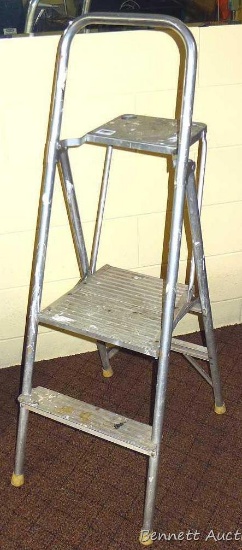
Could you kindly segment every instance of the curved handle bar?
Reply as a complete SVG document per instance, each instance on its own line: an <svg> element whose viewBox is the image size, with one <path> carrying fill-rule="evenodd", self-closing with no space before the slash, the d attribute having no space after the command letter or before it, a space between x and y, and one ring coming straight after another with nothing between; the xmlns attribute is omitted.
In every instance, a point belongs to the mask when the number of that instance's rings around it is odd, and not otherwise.
<svg viewBox="0 0 242 550"><path fill-rule="evenodd" d="M56 149L60 135L68 64L71 43L75 35L88 26L93 24L98 25L109 25L149 27L149 28L171 30L175 32L182 40L185 47L186 60L185 65L179 137L175 182L176 187L184 185L190 141L190 133L192 121L197 58L197 53L196 44L192 34L185 24L176 18L163 15L154 15L107 13L103 14L99 13L93 13L75 19L67 28L60 39L58 47L52 98L52 105L50 115L46 154L47 166L56 156ZM47 170L48 174L47 179L51 178L51 171Z"/></svg>

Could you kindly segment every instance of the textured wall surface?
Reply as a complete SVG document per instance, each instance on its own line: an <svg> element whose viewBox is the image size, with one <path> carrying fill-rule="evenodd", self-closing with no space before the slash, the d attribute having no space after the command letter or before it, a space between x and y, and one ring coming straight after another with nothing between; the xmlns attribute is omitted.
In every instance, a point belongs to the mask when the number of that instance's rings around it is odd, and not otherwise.
<svg viewBox="0 0 242 550"><path fill-rule="evenodd" d="M0 251L1 261L0 284L0 365L5 366L20 363L41 175L57 36L29 38L25 37L0 41L1 65L0 134L1 190L0 217ZM241 61L242 25L193 29L199 53L194 119L208 123L208 158L202 220L215 327L242 322L242 101L242 66ZM113 33L78 35L74 42L70 68L62 137L75 137L120 114L127 112L158 116L174 116L176 108L179 55L178 49L171 37L158 32L135 31ZM159 276L162 256L162 246L167 198L167 161L156 156L117 151L114 155L99 261ZM43 301L44 306L73 286L78 279L78 271L59 183L57 176L48 250ZM70 153L87 243L90 248L104 155L103 148L86 145ZM37 358L48 358L83 352L93 348L90 342L41 327L38 342ZM180 281L184 279L186 268L186 242L183 238L181 257ZM196 330L197 324L192 315L179 328L179 332Z"/></svg>

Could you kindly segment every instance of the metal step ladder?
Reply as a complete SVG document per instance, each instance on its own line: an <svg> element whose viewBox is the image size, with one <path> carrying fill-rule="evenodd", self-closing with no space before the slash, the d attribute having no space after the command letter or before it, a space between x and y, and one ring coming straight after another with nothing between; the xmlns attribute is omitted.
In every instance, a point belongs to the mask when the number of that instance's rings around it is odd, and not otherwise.
<svg viewBox="0 0 242 550"><path fill-rule="evenodd" d="M29 0L27 10L25 25L24 31L26 34L30 34L34 31L34 27L38 19L42 17L46 10L51 8L64 10L63 11L66 17L68 15L67 2L66 0L62 0L58 3L56 2L52 3L51 0L44 2L40 0ZM39 14L38 12L39 9Z"/></svg>
<svg viewBox="0 0 242 550"><path fill-rule="evenodd" d="M59 43L45 158L42 191L33 267L25 342L24 372L22 392L19 398L20 410L15 467L11 483L18 488L24 483L24 461L28 416L31 411L149 456L149 462L143 524L139 541L146 546L152 543L152 528L162 432L170 350L182 354L213 388L216 413L221 414L226 411L221 392L201 230L200 217L206 155L206 125L192 122L192 116L196 70L196 47L193 36L184 24L174 18L166 16L121 15L109 13L88 15L75 20L64 33ZM79 138L60 140L66 78L71 43L76 33L83 31L89 24L102 25L132 25L162 30L171 30L182 39L186 57L184 76L182 105L180 121L129 114L124 114ZM118 148L171 156L175 170L174 192L167 275L165 280L106 265L96 270L97 259L113 150ZM32 376L39 323L96 340L100 355L104 377L109 377L113 374L110 359L120 347L151 356L158 360L158 372L154 408L153 425L149 426L110 412L42 387L32 388ZM65 199L80 272L80 281L76 286L45 309L41 310L41 299L55 175L57 164L61 172ZM106 148L106 154L90 262L86 249L68 154L69 149L84 144L97 144ZM207 346L199 346L173 337L173 330L181 319L190 312L200 314L203 320ZM185 285L177 283L185 199L188 209L193 248L189 283ZM189 159L189 149L194 142L199 142L200 152L200 163L197 169L194 161ZM211 377L201 366L197 359L209 362ZM198 296L194 291L196 275ZM194 177L198 178L198 190Z"/></svg>
<svg viewBox="0 0 242 550"><path fill-rule="evenodd" d="M67 0L60 0L60 2L52 2L51 0L44 2L40 0L29 0L27 6L27 11L24 31L26 34L30 34L34 32L34 29L38 19L39 20L48 9L52 8L62 11L67 18L68 16L68 11ZM90 10L91 0L83 0L82 8L81 13L83 15L87 14Z"/></svg>

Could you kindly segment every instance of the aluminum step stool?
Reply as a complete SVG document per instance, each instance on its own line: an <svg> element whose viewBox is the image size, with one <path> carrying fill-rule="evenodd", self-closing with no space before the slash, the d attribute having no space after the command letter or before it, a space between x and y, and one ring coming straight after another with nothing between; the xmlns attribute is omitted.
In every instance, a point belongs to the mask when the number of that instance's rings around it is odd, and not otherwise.
<svg viewBox="0 0 242 550"><path fill-rule="evenodd" d="M215 345L199 212L201 204L206 154L206 125L192 122L196 66L196 47L193 36L183 23L169 16L115 14L109 13L88 15L75 20L64 33L58 46L57 61L53 87L53 96L47 140L38 228L36 240L25 343L24 374L22 392L19 398L20 410L15 467L11 483L18 488L24 483L24 461L28 416L31 411L149 456L149 462L143 524L139 541L146 546L152 543L152 526L154 510L170 350L183 354L213 388L216 413L221 414L226 411L222 397ZM124 114L79 138L60 140L67 68L71 43L76 33L83 31L89 24L102 25L130 25L171 30L182 39L186 54L181 115L180 121L129 114ZM167 276L165 283L161 279L105 265L96 271L96 266L112 153L117 148L172 156L175 169L174 193ZM115 347L137 351L158 359L158 370L153 422L151 427L41 387L32 389L32 375L39 323L92 338L96 341L100 354L104 377L112 376L112 369L109 361ZM55 175L57 164L61 172L65 198L80 271L80 282L71 290L48 307L41 311L41 298ZM90 263L87 254L67 149L88 143L107 147ZM185 197L187 201L193 246L193 253L189 284L183 285L177 283ZM202 314L207 346L200 346L172 337L173 329L184 316L191 311ZM201 149L201 159L198 177L198 193L195 184L195 162L189 159L189 147L198 141ZM209 361L211 378L201 366L197 360ZM198 297L194 293L195 274L198 286Z"/></svg>

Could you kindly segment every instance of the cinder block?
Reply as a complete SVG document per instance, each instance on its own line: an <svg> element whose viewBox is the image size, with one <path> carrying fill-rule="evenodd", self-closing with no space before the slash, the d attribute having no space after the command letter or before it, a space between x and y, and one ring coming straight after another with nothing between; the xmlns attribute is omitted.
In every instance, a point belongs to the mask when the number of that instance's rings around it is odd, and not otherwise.
<svg viewBox="0 0 242 550"><path fill-rule="evenodd" d="M0 298L1 302L0 317L0 326L1 340L11 339L13 338L22 337L24 333L25 321L27 308L28 292L28 287L22 287L18 288L0 290Z"/></svg>
<svg viewBox="0 0 242 550"><path fill-rule="evenodd" d="M77 337L68 335L57 331L50 331L39 335L36 356L37 361L47 358L46 350L48 350L48 358L62 357L70 355L78 354L96 350L96 345L91 341L86 338ZM100 374L101 372L101 364L100 366Z"/></svg>
<svg viewBox="0 0 242 550"><path fill-rule="evenodd" d="M227 254L207 257L206 262L208 274L210 293L212 301L216 302L228 300L234 300L242 297L242 252L231 254Z"/></svg>
<svg viewBox="0 0 242 550"><path fill-rule="evenodd" d="M91 222L95 221L96 217L99 196L102 177L106 149L103 147L96 147L89 145L84 145L84 146L70 150L70 159L72 170L74 183L82 222Z"/></svg>
<svg viewBox="0 0 242 550"><path fill-rule="evenodd" d="M170 234L171 212L169 211L168 213L164 212L145 215L138 217L139 245L139 265L140 267L156 265L167 264L168 256ZM186 262L188 254L187 239L185 230L183 229L182 235L180 261L181 260Z"/></svg>
<svg viewBox="0 0 242 550"><path fill-rule="evenodd" d="M6 101L5 115L3 119L6 143L9 154L9 163L14 157L14 164L16 169L21 170L24 179L25 168L29 166L35 166L36 171L42 173L42 163L48 120L49 107L47 98L44 94L40 100L40 104L38 107L38 98L34 99L33 103L29 101L29 95L26 95L25 101L20 101L18 97L11 103ZM17 180L19 183L19 172Z"/></svg>
<svg viewBox="0 0 242 550"><path fill-rule="evenodd" d="M101 89L103 93L110 94L153 90L154 86L158 89L176 87L179 63L179 54L178 49L173 39L162 32L151 32L146 30L128 31L108 33L93 34L84 36L77 36L73 45L71 61L69 71L69 91L76 93L76 66L81 63L84 78L79 80L83 94L88 95L94 91ZM149 61L144 71L144 60L146 56Z"/></svg>
<svg viewBox="0 0 242 550"><path fill-rule="evenodd" d="M23 345L23 338L13 338L5 340L0 340L0 356L1 354L0 368L2 368L21 364L22 353Z"/></svg>
<svg viewBox="0 0 242 550"><path fill-rule="evenodd" d="M137 221L137 217L128 217L124 218L118 218L104 221L102 237L100 243L100 252L98 260L98 267L107 263L117 267L130 268L135 268L138 264L138 242Z"/></svg>
<svg viewBox="0 0 242 550"><path fill-rule="evenodd" d="M107 200L106 215L109 218L136 215L158 212L166 210L167 196L167 183L168 177L166 160L157 156L147 155L125 151L114 151L113 156L113 160L110 173L110 182Z"/></svg>
<svg viewBox="0 0 242 550"><path fill-rule="evenodd" d="M208 125L208 141L209 147L217 147L236 146L241 145L242 108L241 96L242 92L242 84L234 84L227 86L216 86L198 87L196 93L195 99L194 120L203 122Z"/></svg>
<svg viewBox="0 0 242 550"><path fill-rule="evenodd" d="M204 207L202 213L202 222L205 252L205 256L228 254L234 252L238 252L242 250L242 234L241 227L242 229L241 212L241 202L229 203L213 205Z"/></svg>
<svg viewBox="0 0 242 550"><path fill-rule="evenodd" d="M52 76L54 72L54 68L56 52L59 36L45 36L43 42L43 36L37 36L32 39L28 37L15 37L14 40L2 41L1 46L1 71L4 76L2 79L1 93L2 101L9 105L14 105L18 102L24 102L28 103L28 99L31 98L36 109L36 116L38 116L38 109L41 111L45 103L45 98L50 96L52 84ZM18 61L25 59L24 63ZM17 128L15 122L13 128ZM11 71L8 70L11 66Z"/></svg>
<svg viewBox="0 0 242 550"><path fill-rule="evenodd" d="M234 147L209 148L208 153L205 180L203 205L211 204L242 201L242 187L241 183L242 163L242 146L232 146Z"/></svg>
<svg viewBox="0 0 242 550"><path fill-rule="evenodd" d="M161 264L162 258L162 251L164 234L165 224L165 212L162 213L139 216L138 221L139 249L139 267L150 266L154 265Z"/></svg>
<svg viewBox="0 0 242 550"><path fill-rule="evenodd" d="M45 281L54 281L69 278L78 277L79 272L74 248L71 233L69 226L65 225L66 226L54 227L50 231L46 262Z"/></svg>
<svg viewBox="0 0 242 550"><path fill-rule="evenodd" d="M176 111L177 95L177 91L175 88L170 90L146 92L140 92L136 94L135 99L135 105L136 113L149 116L156 116L161 117L174 118Z"/></svg>
<svg viewBox="0 0 242 550"><path fill-rule="evenodd" d="M199 86L216 86L242 83L241 45L242 37L242 30L241 25L234 25L232 32L230 26L208 27L200 27L200 41L199 64ZM227 100L230 101L229 94Z"/></svg>
<svg viewBox="0 0 242 550"><path fill-rule="evenodd" d="M241 322L240 313L241 306L242 302L240 299L233 299L235 300L230 300L218 302L212 304L212 308L214 324L214 327L217 328L224 326L233 325Z"/></svg>
<svg viewBox="0 0 242 550"><path fill-rule="evenodd" d="M19 233L9 233L0 235L0 255L4 260L1 266L0 288L3 289L28 285L30 277L33 247L34 243L34 232L21 232Z"/></svg>
<svg viewBox="0 0 242 550"><path fill-rule="evenodd" d="M114 94L110 93L104 94L102 90L98 92L90 91L88 95L84 95L82 92L77 99L67 95L66 102L66 106L63 117L63 124L61 137L80 137L88 132L120 115L126 113L135 113L136 106L135 101L135 94L131 92Z"/></svg>

